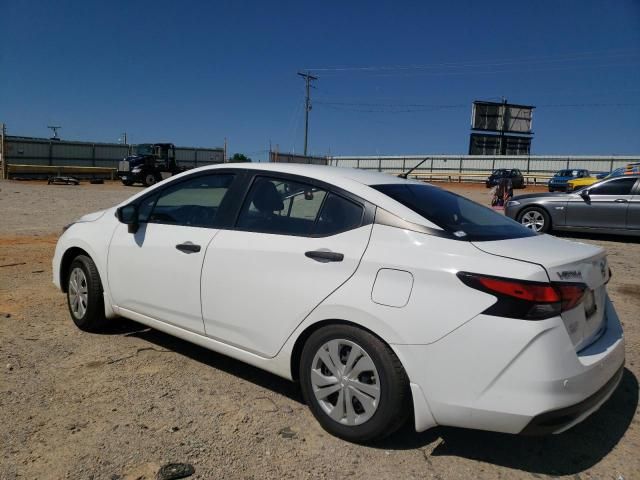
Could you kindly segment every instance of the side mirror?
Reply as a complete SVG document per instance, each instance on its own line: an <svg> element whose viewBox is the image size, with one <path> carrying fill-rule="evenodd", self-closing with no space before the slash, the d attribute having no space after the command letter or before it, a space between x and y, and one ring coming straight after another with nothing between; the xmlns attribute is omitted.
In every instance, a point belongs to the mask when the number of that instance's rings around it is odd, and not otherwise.
<svg viewBox="0 0 640 480"><path fill-rule="evenodd" d="M583 200L588 201L590 200L589 189L584 189L579 192L579 193Z"/></svg>
<svg viewBox="0 0 640 480"><path fill-rule="evenodd" d="M138 206L134 204L130 204L119 208L116 213L117 217L120 222L128 225L128 233L136 233L139 227L139 217Z"/></svg>

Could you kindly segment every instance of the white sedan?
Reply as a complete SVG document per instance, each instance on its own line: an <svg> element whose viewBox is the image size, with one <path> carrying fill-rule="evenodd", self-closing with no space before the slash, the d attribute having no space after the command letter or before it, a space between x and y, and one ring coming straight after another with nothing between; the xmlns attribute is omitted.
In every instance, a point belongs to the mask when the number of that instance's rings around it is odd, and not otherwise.
<svg viewBox="0 0 640 480"><path fill-rule="evenodd" d="M58 241L53 262L53 281L67 296L71 318L82 330L97 331L115 316L125 317L300 383L302 393L313 414L327 431L350 441L365 442L390 434L411 416L418 432L440 424L513 433L557 433L566 430L599 408L615 390L622 376L625 355L622 327L605 288L611 274L602 248L539 235L492 210L437 187L384 174L334 167L278 164L226 165L198 168L162 182L109 209L84 216L66 229Z"/></svg>

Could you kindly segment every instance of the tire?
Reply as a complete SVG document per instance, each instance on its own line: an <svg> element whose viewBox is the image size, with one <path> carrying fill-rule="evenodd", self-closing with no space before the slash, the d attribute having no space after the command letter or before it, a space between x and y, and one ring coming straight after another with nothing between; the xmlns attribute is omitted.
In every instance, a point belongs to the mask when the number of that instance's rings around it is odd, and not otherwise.
<svg viewBox="0 0 640 480"><path fill-rule="evenodd" d="M123 185L128 186L129 186L133 185L133 181L128 180L124 180L122 181Z"/></svg>
<svg viewBox="0 0 640 480"><path fill-rule="evenodd" d="M98 271L93 261L88 256L79 255L72 261L67 278L67 303L71 317L77 327L83 331L95 332L103 329L106 323L104 305L103 289Z"/></svg>
<svg viewBox="0 0 640 480"><path fill-rule="evenodd" d="M523 225L538 233L548 233L551 229L551 222L549 214L543 208L537 207L529 207L522 210L518 216L518 221Z"/></svg>
<svg viewBox="0 0 640 480"><path fill-rule="evenodd" d="M323 428L333 435L352 442L361 443L380 439L396 431L406 420L411 410L409 383L406 373L399 360L390 348L371 333L355 327L346 325L330 325L317 330L305 341L300 360L300 379L303 396L311 411ZM349 370L348 364L350 352L360 352ZM323 396L321 388L337 388L332 394ZM339 406L345 397L351 402ZM337 369L332 359L341 363ZM326 362L332 363L330 369Z"/></svg>
<svg viewBox="0 0 640 480"><path fill-rule="evenodd" d="M143 184L147 187L154 185L157 181L155 174L151 173L147 173L146 175L145 173L143 180Z"/></svg>
<svg viewBox="0 0 640 480"><path fill-rule="evenodd" d="M552 188L547 189L550 191L548 192L552 192L556 191Z"/></svg>

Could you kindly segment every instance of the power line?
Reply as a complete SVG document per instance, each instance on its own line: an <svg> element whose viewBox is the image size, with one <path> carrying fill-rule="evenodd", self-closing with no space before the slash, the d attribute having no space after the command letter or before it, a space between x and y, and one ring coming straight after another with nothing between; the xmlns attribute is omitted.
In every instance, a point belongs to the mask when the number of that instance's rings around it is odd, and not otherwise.
<svg viewBox="0 0 640 480"><path fill-rule="evenodd" d="M326 108L346 112L371 113L404 113L427 112L445 109L465 109L470 107L466 104L384 104L348 102L330 102L316 101L316 103ZM616 108L640 106L640 103L575 103L571 104L539 104L535 108L595 108L612 107Z"/></svg>
<svg viewBox="0 0 640 480"><path fill-rule="evenodd" d="M544 56L522 57L515 59L477 60L471 60L460 62L448 62L425 64L393 65L383 66L336 66L309 68L305 70L311 72L371 72L384 71L407 70L467 68L473 68L485 66L503 66L525 64L537 64L592 60L600 58L633 57L640 55L640 51L633 49L618 49L618 50L591 52L580 52L549 56Z"/></svg>

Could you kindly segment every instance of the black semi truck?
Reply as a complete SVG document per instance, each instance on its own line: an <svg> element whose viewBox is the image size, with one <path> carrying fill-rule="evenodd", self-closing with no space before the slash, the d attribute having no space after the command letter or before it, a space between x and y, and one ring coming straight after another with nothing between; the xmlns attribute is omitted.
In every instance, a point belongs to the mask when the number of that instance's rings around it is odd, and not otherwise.
<svg viewBox="0 0 640 480"><path fill-rule="evenodd" d="M184 171L189 167L179 167L176 162L175 147L172 143L156 143L154 144L140 144L134 147L132 153L119 162L117 175L121 180L124 185L131 185L135 183L141 183L146 186L150 186L163 179Z"/></svg>

